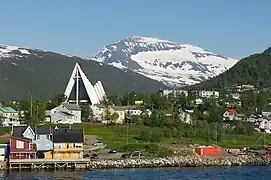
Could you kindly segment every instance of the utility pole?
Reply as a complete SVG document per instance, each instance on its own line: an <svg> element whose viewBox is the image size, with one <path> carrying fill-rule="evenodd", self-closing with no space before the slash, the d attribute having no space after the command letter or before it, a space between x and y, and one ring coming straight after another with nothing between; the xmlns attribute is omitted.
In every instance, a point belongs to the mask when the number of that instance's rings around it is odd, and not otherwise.
<svg viewBox="0 0 271 180"><path fill-rule="evenodd" d="M126 127L127 125L127 138L126 136L127 146L129 143L129 131L128 133L129 129L128 124L129 123L130 115L130 100L128 96L128 111L127 122Z"/></svg>
<svg viewBox="0 0 271 180"><path fill-rule="evenodd" d="M33 107L32 106L32 91L30 91L31 95L30 93L30 118L32 119L33 112L32 111Z"/></svg>
<svg viewBox="0 0 271 180"><path fill-rule="evenodd" d="M39 107L37 104L36 111L36 120L39 121L38 117ZM37 122L33 123L36 124L36 123Z"/></svg>
<svg viewBox="0 0 271 180"><path fill-rule="evenodd" d="M217 134L218 136L217 127L217 121L216 124L216 146L217 144Z"/></svg>

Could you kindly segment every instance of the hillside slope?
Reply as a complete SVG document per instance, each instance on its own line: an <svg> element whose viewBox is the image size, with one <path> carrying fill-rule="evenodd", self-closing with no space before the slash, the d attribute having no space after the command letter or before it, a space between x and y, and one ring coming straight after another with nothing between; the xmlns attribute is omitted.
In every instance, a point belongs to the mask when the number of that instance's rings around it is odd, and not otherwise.
<svg viewBox="0 0 271 180"><path fill-rule="evenodd" d="M107 45L89 59L100 62L103 62L121 69L129 69L137 73L161 82L170 86L181 86L194 84L215 76L225 71L234 65L237 61L237 60L230 58L208 51L196 46L187 44L180 44L170 41L147 37L141 37L135 36Z"/></svg>
<svg viewBox="0 0 271 180"><path fill-rule="evenodd" d="M194 86L195 87L207 89L222 88L226 86L230 86L238 84L239 85L244 84L248 84L253 85L260 88L266 87L270 87L271 85L271 48L266 49L263 53L254 54L242 59L231 68L227 71L223 73L218 76L211 79L203 82Z"/></svg>
<svg viewBox="0 0 271 180"><path fill-rule="evenodd" d="M11 99L16 100L29 98L29 93L32 89L33 98L51 98L54 94L64 93L64 91L76 62L80 64L83 70L93 84L98 80L102 81L107 94L116 94L121 95L128 92L135 91L146 92L155 91L161 88L167 88L163 84L128 70L121 70L111 66L93 61L88 61L81 58L68 56L56 53L38 50L19 48L10 46L0 45L0 100Z"/></svg>

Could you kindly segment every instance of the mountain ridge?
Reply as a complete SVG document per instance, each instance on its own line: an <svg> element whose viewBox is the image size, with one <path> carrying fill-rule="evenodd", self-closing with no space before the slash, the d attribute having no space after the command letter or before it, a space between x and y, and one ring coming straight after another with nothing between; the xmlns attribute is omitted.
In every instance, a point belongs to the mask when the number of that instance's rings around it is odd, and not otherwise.
<svg viewBox="0 0 271 180"><path fill-rule="evenodd" d="M67 84L73 69L76 62L80 64L84 72L93 85L98 80L102 80L106 93L109 95L117 94L118 95L123 95L132 91L147 92L151 92L166 88L168 88L163 84L145 77L126 69L124 70L119 69L106 64L88 60L74 56L69 56L54 52L13 46L4 45L0 45L0 100L20 100L29 98L29 92L32 91L33 98L41 99L42 98L49 99L56 94L63 93Z"/></svg>
<svg viewBox="0 0 271 180"><path fill-rule="evenodd" d="M195 84L209 78L217 75L225 71L234 65L237 61L237 60L204 50L201 48L193 45L185 44L178 44L174 42L165 40L161 40L157 38L133 36L105 46L91 57L90 60L101 62L114 66L120 69L129 69L137 73L158 81L170 86L178 86Z"/></svg>
<svg viewBox="0 0 271 180"><path fill-rule="evenodd" d="M193 87L191 88L212 89L218 89L226 87L230 87L236 85L242 85L249 84L259 88L271 87L271 48L269 47L261 53L258 53L250 55L249 56L244 58L239 61L231 68L218 76L198 84L190 87Z"/></svg>

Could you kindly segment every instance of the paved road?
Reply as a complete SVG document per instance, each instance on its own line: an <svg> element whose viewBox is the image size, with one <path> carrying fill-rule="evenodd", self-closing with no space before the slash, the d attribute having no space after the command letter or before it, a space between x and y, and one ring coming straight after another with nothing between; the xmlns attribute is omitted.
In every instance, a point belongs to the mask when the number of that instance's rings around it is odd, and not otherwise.
<svg viewBox="0 0 271 180"><path fill-rule="evenodd" d="M98 153L99 160L100 159L120 159L122 154L123 153L114 153L116 154L110 153Z"/></svg>

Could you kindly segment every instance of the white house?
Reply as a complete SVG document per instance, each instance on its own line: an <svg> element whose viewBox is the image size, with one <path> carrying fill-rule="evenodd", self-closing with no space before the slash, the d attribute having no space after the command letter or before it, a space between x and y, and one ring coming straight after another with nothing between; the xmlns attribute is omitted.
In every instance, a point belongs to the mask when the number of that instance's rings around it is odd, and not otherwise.
<svg viewBox="0 0 271 180"><path fill-rule="evenodd" d="M240 94L238 93L232 93L231 95L234 100L240 100Z"/></svg>
<svg viewBox="0 0 271 180"><path fill-rule="evenodd" d="M206 98L211 98L211 97L215 98L219 98L219 92L217 91L199 91L198 94L199 97Z"/></svg>
<svg viewBox="0 0 271 180"><path fill-rule="evenodd" d="M163 96L168 96L166 95L173 94L174 96L181 95L183 94L186 98L188 95L188 91L184 90L175 90L171 89L173 90L167 89L163 90L162 91Z"/></svg>
<svg viewBox="0 0 271 180"><path fill-rule="evenodd" d="M46 116L46 120L47 122L58 123L70 124L77 123L81 123L81 108L75 104L61 103L59 106L45 112Z"/></svg>
<svg viewBox="0 0 271 180"><path fill-rule="evenodd" d="M258 126L258 128L255 128L256 130L259 129L262 131L263 131L270 134L271 132L271 120L267 119L263 119L262 121L255 123L256 127Z"/></svg>
<svg viewBox="0 0 271 180"><path fill-rule="evenodd" d="M198 104L203 104L204 103L202 98L196 98L193 102L195 103L193 104L200 105Z"/></svg>

